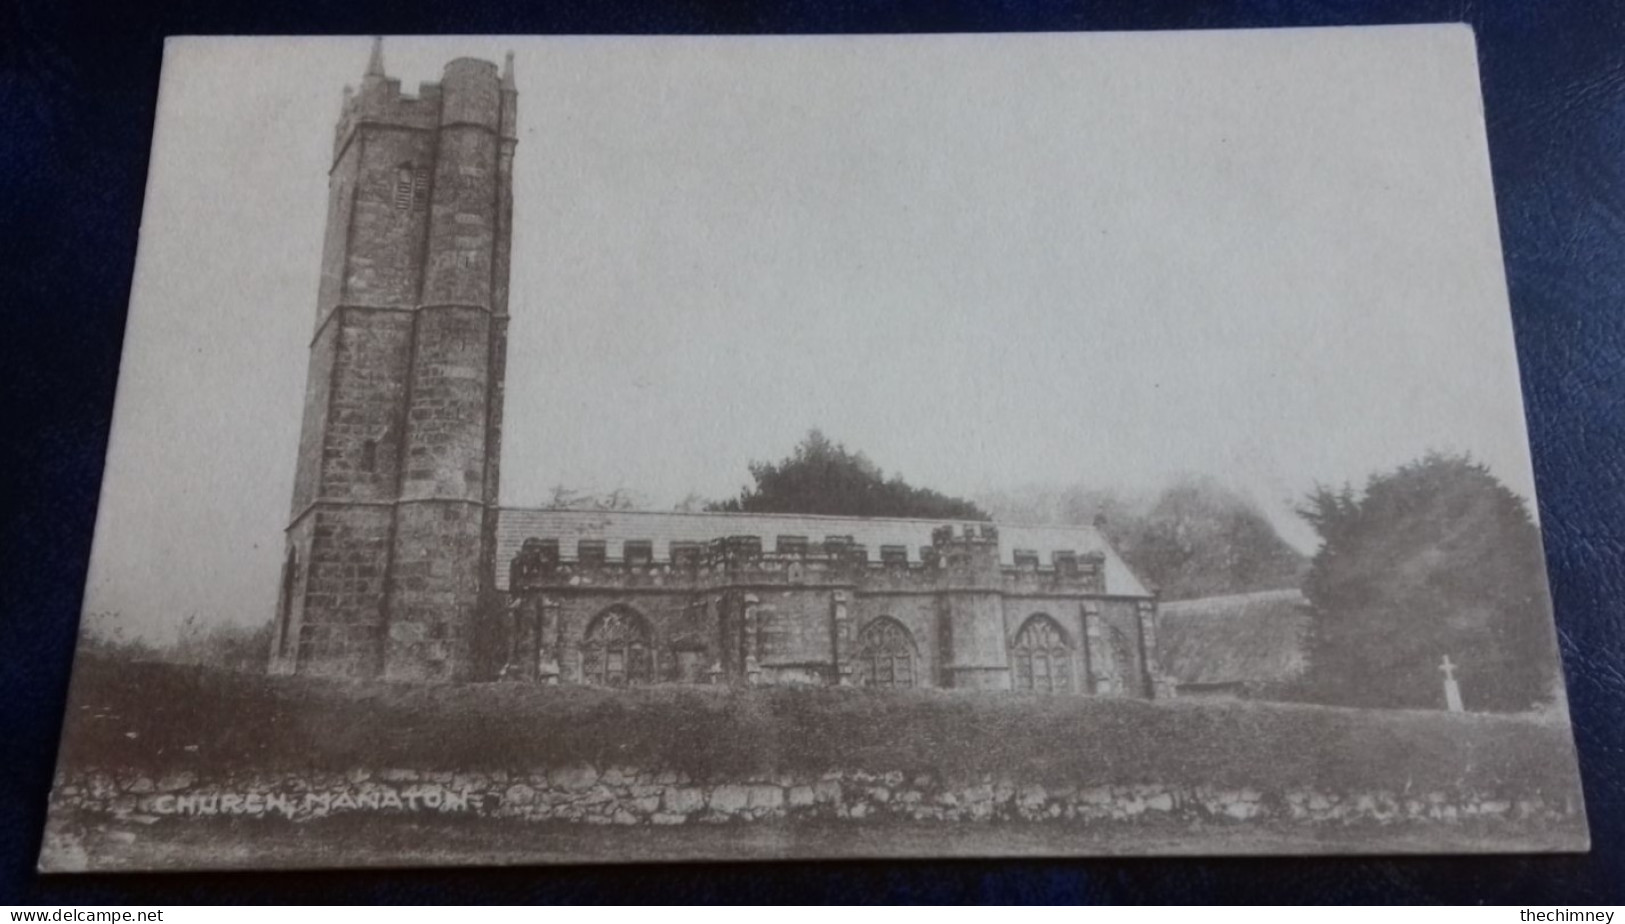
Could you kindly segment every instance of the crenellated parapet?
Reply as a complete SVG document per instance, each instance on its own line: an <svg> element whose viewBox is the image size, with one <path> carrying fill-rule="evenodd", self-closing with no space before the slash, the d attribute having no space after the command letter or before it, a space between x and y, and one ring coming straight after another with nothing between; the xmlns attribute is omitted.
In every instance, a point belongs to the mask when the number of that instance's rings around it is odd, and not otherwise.
<svg viewBox="0 0 1625 924"><path fill-rule="evenodd" d="M997 528L983 525L962 533L946 526L911 559L905 546L881 546L873 556L868 548L837 535L815 544L802 537L780 536L770 551L758 535L725 536L706 542L672 542L666 558L656 559L653 540L624 540L619 558L610 558L605 541L582 539L567 548L557 539L527 538L509 564L509 590L516 594L549 588L700 589L733 586L768 587L855 587L869 593L932 593L966 590L1028 596L1105 594L1105 556L1098 552L1055 551L1048 565L1022 559L1012 566L999 563Z"/></svg>
<svg viewBox="0 0 1625 924"><path fill-rule="evenodd" d="M871 564L848 547L833 551L763 552L759 537L734 536L703 543L673 544L669 559L654 560L651 542L627 541L621 559L608 559L603 543L590 540L578 541L572 557L564 558L558 540L527 539L509 565L509 589L515 594L550 588L678 588L701 589L734 586L808 585L850 586L860 580Z"/></svg>
<svg viewBox="0 0 1625 924"><path fill-rule="evenodd" d="M385 75L375 45L375 59L358 90L345 86L340 115L335 128L332 162L337 163L346 147L353 141L359 128L368 127L430 132L456 127L474 128L509 141L517 140L517 91L514 85L511 53L500 74L493 63L473 58L458 58L446 64L440 81L419 83L416 95L403 93L400 79Z"/></svg>
<svg viewBox="0 0 1625 924"><path fill-rule="evenodd" d="M1020 595L1040 595L1103 594L1107 592L1105 579L1106 559L1103 553L1054 552L1050 562L1046 564L1040 562L1035 554L1030 560L1017 552L1015 565L1001 567L1001 587L1006 593Z"/></svg>
<svg viewBox="0 0 1625 924"><path fill-rule="evenodd" d="M964 525L958 529L950 524L938 527L932 530L932 547L935 554L950 568L979 568L990 562L996 567L999 555L999 533L996 525L984 523Z"/></svg>
<svg viewBox="0 0 1625 924"><path fill-rule="evenodd" d="M368 75L358 92L346 87L340 115L335 131L333 158L335 164L360 127L367 125L421 131L434 131L440 127L443 99L441 84L437 82L420 83L416 96L402 93L399 79Z"/></svg>
<svg viewBox="0 0 1625 924"><path fill-rule="evenodd" d="M547 510L511 518L506 536L510 637L520 639L501 675L517 679L612 685L650 682L910 686L1144 697L1162 694L1144 650L1155 637L1155 600L1129 579L1095 532L1083 527L1029 527L809 517L664 515L629 512Z"/></svg>

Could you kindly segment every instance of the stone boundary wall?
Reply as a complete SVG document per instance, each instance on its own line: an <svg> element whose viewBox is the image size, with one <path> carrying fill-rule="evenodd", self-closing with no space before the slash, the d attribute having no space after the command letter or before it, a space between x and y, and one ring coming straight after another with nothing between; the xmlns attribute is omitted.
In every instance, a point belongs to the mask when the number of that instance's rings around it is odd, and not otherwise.
<svg viewBox="0 0 1625 924"><path fill-rule="evenodd" d="M240 817L297 822L340 815L407 814L501 818L530 822L633 825L744 823L775 819L839 819L855 821L1029 822L1284 821L1308 824L1459 824L1474 820L1518 826L1572 820L1579 810L1571 799L1535 793L1383 790L1340 792L1303 788L1279 792L1161 784L1046 786L995 777L949 782L930 777L843 769L816 775L761 776L722 782L694 780L682 773L581 765L547 770L474 772L357 769L346 773L235 773L206 778L188 770L159 775L114 771L91 771L62 775L53 794L52 810L102 814L129 821L150 822L169 817Z"/></svg>

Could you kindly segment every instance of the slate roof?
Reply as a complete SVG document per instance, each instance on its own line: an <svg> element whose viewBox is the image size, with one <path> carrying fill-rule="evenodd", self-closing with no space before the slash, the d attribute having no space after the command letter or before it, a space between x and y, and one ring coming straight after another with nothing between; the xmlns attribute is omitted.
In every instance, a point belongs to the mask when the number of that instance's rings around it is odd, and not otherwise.
<svg viewBox="0 0 1625 924"><path fill-rule="evenodd" d="M759 536L765 551L772 552L780 535L805 537L815 547L827 536L846 536L866 547L870 561L878 561L881 545L905 545L910 562L920 562L920 548L931 544L932 529L946 524L961 525L959 521L802 515L579 510L542 508L503 508L498 518L497 577L499 588L506 590L507 566L526 538L559 539L563 558L574 559L577 540L605 540L608 560L620 560L625 540L652 541L654 561L668 561L670 542L705 542L730 536ZM1012 566L1014 549L1035 550L1042 566L1050 566L1052 552L1070 550L1082 555L1100 551L1105 557L1105 593L1120 596L1148 596L1146 589L1096 529L1085 526L1015 526L998 524L1001 563Z"/></svg>
<svg viewBox="0 0 1625 924"><path fill-rule="evenodd" d="M1215 684L1281 682L1297 678L1307 666L1305 655L1310 616L1307 601L1299 590L1287 589L1161 603L1157 627L1157 654L1162 670L1182 684Z"/></svg>

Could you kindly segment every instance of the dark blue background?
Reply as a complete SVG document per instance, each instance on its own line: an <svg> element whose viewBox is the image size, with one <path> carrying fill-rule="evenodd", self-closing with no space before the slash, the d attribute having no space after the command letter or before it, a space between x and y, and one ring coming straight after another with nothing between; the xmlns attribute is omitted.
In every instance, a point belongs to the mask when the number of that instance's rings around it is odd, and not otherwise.
<svg viewBox="0 0 1625 924"><path fill-rule="evenodd" d="M1164 3L931 0L886 4L849 0L786 2L639 0L433 4L419 0L184 0L150 8L93 0L3 0L0 10L0 429L0 578L0 902L57 903L667 900L690 901L1424 902L1562 903L1625 902L1625 436L1625 6L1616 3L1251 0ZM61 716L108 432L139 223L164 35L177 34L934 32L1272 27L1466 20L1477 29L1494 175L1551 572L1595 847L1590 857L829 863L351 873L40 877L32 873Z"/></svg>

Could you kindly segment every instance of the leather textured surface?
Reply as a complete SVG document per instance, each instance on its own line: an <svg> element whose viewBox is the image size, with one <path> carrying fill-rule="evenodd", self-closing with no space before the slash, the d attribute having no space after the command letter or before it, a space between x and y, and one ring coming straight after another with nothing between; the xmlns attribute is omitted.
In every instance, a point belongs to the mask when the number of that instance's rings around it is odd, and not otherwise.
<svg viewBox="0 0 1625 924"><path fill-rule="evenodd" d="M143 5L96 0L11 0L0 7L0 409L0 503L0 903L564 901L624 900L727 901L1418 902L1560 903L1625 902L1625 470L1625 12L1608 2L1428 0L1236 0L1213 2L906 0L902 3L621 0L570 3L405 4L388 0L181 0ZM163 35L212 33L661 32L897 32L1264 27L1470 21L1478 35L1489 136L1547 547L1594 843L1590 856L1445 858L824 863L294 874L39 877L32 872L53 764L107 438L142 201Z"/></svg>

